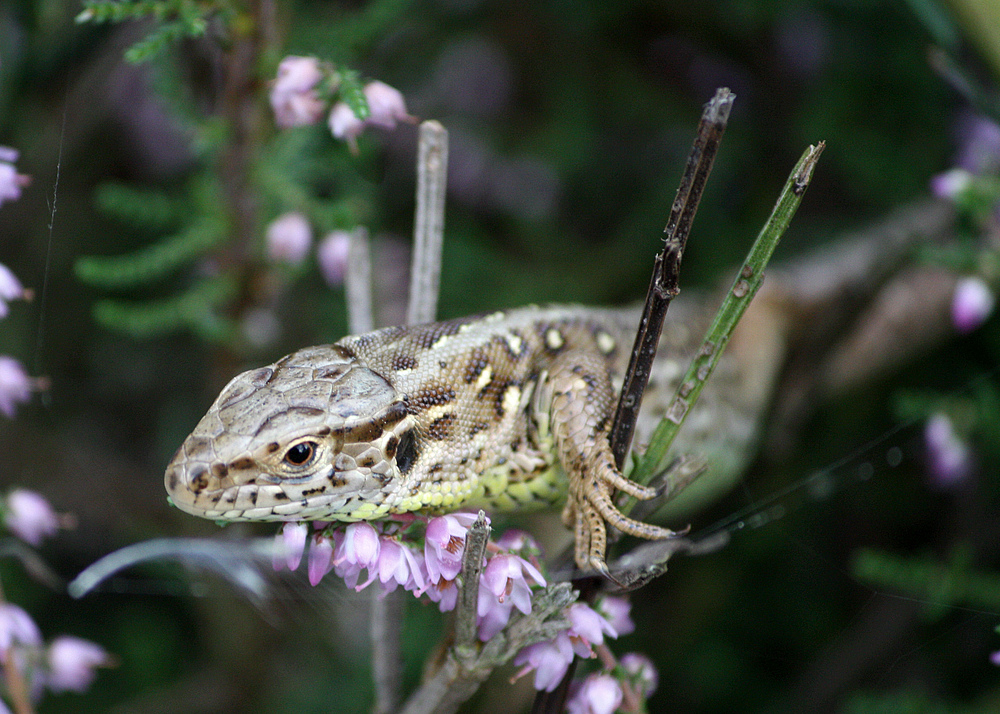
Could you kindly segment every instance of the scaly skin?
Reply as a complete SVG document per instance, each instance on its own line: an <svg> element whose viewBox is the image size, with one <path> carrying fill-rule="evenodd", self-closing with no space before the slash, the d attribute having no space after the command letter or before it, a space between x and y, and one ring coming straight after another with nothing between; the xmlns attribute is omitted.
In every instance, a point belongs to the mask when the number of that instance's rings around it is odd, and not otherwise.
<svg viewBox="0 0 1000 714"><path fill-rule="evenodd" d="M660 539L674 535L669 529L628 519L612 503L616 489L645 500L655 493L624 478L615 468L607 437L638 320L638 311L554 306L533 307L414 327L394 327L298 351L269 366L241 374L232 380L178 451L166 471L165 483L174 505L197 516L224 521L365 520L414 511L442 512L467 507L506 510L552 506L566 499L562 518L575 534L575 560L580 568L605 572L606 524L641 538ZM755 433L754 424L774 376L750 376L737 360L724 359L689 419L684 447L729 451L730 461L740 462ZM709 316L701 306L681 301L672 305L637 433L639 440L661 416Z"/></svg>

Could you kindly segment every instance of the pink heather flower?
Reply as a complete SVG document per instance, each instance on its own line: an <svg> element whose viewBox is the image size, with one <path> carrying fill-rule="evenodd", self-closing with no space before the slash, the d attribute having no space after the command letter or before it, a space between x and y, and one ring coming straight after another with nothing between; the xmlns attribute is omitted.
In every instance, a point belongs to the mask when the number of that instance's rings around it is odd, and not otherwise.
<svg viewBox="0 0 1000 714"><path fill-rule="evenodd" d="M959 147L955 161L956 165L978 175L982 175L995 172L1000 164L1000 125L981 115L969 113L960 117L955 126Z"/></svg>
<svg viewBox="0 0 1000 714"><path fill-rule="evenodd" d="M454 580L460 571L467 532L476 519L476 515L465 513L456 513L430 519L426 529L425 557L429 579L433 582L440 580Z"/></svg>
<svg viewBox="0 0 1000 714"><path fill-rule="evenodd" d="M566 705L567 714L614 714L623 701L623 693L620 682L608 674L591 674L586 678Z"/></svg>
<svg viewBox="0 0 1000 714"><path fill-rule="evenodd" d="M305 547L309 529L306 523L300 522L285 522L276 535L273 557L273 568L278 571L285 567L294 572L299 566Z"/></svg>
<svg viewBox="0 0 1000 714"><path fill-rule="evenodd" d="M544 587L547 583L541 573L530 563L519 556L511 554L499 554L490 559L481 577L481 587L491 593L498 601L503 602L509 598L522 613L527 614L531 613L531 601L530 584Z"/></svg>
<svg viewBox="0 0 1000 714"><path fill-rule="evenodd" d="M312 243L312 230L307 218L300 212L288 212L275 219L267 228L265 238L268 256L274 261L281 261L296 265L301 263L307 256Z"/></svg>
<svg viewBox="0 0 1000 714"><path fill-rule="evenodd" d="M4 519L5 524L17 537L37 548L44 538L53 536L59 529L60 522L59 517L45 498L36 492L24 489L15 489L7 495Z"/></svg>
<svg viewBox="0 0 1000 714"><path fill-rule="evenodd" d="M501 537L497 539L496 544L500 550L512 552L521 555L538 555L542 550L533 537L525 531L518 529L508 529Z"/></svg>
<svg viewBox="0 0 1000 714"><path fill-rule="evenodd" d="M995 300L993 293L982 279L975 277L966 277L957 282L951 306L953 323L957 331L964 334L973 331L985 322L994 308Z"/></svg>
<svg viewBox="0 0 1000 714"><path fill-rule="evenodd" d="M373 81L366 85L363 90L369 107L369 116L365 119L359 119L345 102L340 101L335 104L328 118L329 129L335 138L345 140L349 145L352 151L356 151L355 139L367 126L377 126L389 130L394 129L399 121L411 123L417 120L408 114L403 96L398 90L380 81Z"/></svg>
<svg viewBox="0 0 1000 714"><path fill-rule="evenodd" d="M328 572L334 568L333 561L335 541L333 537L318 532L314 534L310 547L307 566L309 582L313 586L317 585Z"/></svg>
<svg viewBox="0 0 1000 714"><path fill-rule="evenodd" d="M351 523L345 530L343 538L338 544L333 559L335 571L348 585L359 591L371 583L377 575L377 565L380 547L379 535L371 524L364 522ZM362 569L369 569L369 579L361 585L356 584Z"/></svg>
<svg viewBox="0 0 1000 714"><path fill-rule="evenodd" d="M628 653L619 658L619 663L631 680L636 684L639 691L643 697L647 698L652 695L658 685L658 673L655 666L649 658L639 653Z"/></svg>
<svg viewBox="0 0 1000 714"><path fill-rule="evenodd" d="M16 411L16 404L29 402L32 390L38 382L30 378L20 363L13 358L6 356L0 356L0 411L9 418L14 418Z"/></svg>
<svg viewBox="0 0 1000 714"><path fill-rule="evenodd" d="M520 650L513 660L513 664L522 668L515 674L515 679L533 670L535 674L533 687L539 691L553 691L561 681L574 657L574 649L569 637L565 632L560 632L554 640L535 643Z"/></svg>
<svg viewBox="0 0 1000 714"><path fill-rule="evenodd" d="M270 100L275 116L276 123L279 127L284 128L314 124L319 121L325 109L325 103L319 97L316 91L317 86L323 78L324 74L318 60L313 57L287 56L278 65L277 76L272 85L270 93Z"/></svg>
<svg viewBox="0 0 1000 714"><path fill-rule="evenodd" d="M42 643L41 633L32 619L21 607L8 603L0 603L0 663L6 663L9 652L12 646L21 645L40 647Z"/></svg>
<svg viewBox="0 0 1000 714"><path fill-rule="evenodd" d="M455 609L457 603L458 589L455 580L449 580L441 579L436 581L430 580L424 593L432 602L437 602L439 607L440 612L447 612Z"/></svg>
<svg viewBox="0 0 1000 714"><path fill-rule="evenodd" d="M930 185L932 193L937 197L955 201L971 184L973 177L968 171L956 168L936 175L931 178Z"/></svg>
<svg viewBox="0 0 1000 714"><path fill-rule="evenodd" d="M390 537L381 536L380 547L377 568L378 578L386 593L393 591L398 585L409 591L422 591L426 586L426 581L416 557L410 547Z"/></svg>
<svg viewBox="0 0 1000 714"><path fill-rule="evenodd" d="M73 691L81 693L87 690L95 677L95 668L102 666L108 666L111 661L107 652L95 643L75 637L62 635L54 639L48 647L47 655L48 669L47 685L53 692Z"/></svg>
<svg viewBox="0 0 1000 714"><path fill-rule="evenodd" d="M7 266L0 264L0 319L7 316L9 309L6 303L9 301L28 297L28 293L13 273Z"/></svg>
<svg viewBox="0 0 1000 714"><path fill-rule="evenodd" d="M972 456L969 448L955 433L950 419L944 413L933 414L928 420L924 432L930 476L934 484L947 488L964 480L972 470Z"/></svg>
<svg viewBox="0 0 1000 714"><path fill-rule="evenodd" d="M607 620L585 603L577 602L567 607L567 614L571 624L567 632L573 643L575 651L582 657L593 657L591 646L595 644L602 644L604 633L613 638L617 637L617 633Z"/></svg>
<svg viewBox="0 0 1000 714"><path fill-rule="evenodd" d="M332 135L336 138L347 142L352 151L356 151L356 139L364 129L366 125L365 121L357 117L352 109L343 101L339 101L333 106L328 119L328 124Z"/></svg>
<svg viewBox="0 0 1000 714"><path fill-rule="evenodd" d="M347 268L348 253L351 235L348 231L338 230L328 233L320 243L317 249L317 259L321 273L327 284L332 287L343 284Z"/></svg>
<svg viewBox="0 0 1000 714"><path fill-rule="evenodd" d="M363 90L369 106L370 113L365 123L391 130L395 128L397 121L413 122L414 118L407 113L404 97L400 91L380 81L374 81L367 84Z"/></svg>
<svg viewBox="0 0 1000 714"><path fill-rule="evenodd" d="M608 622L618 636L629 634L635 630L635 625L630 616L631 603L626 598L615 596L606 596L597 603L597 610Z"/></svg>
<svg viewBox="0 0 1000 714"><path fill-rule="evenodd" d="M480 619L478 636L483 642L487 641L500 632L507 623L514 607L524 614L531 614L531 599L530 584L545 586L545 580L539 571L527 561L519 556L511 554L499 554L490 559L481 576L478 594L477 612Z"/></svg>
<svg viewBox="0 0 1000 714"><path fill-rule="evenodd" d="M13 164L19 156L19 152L9 147L0 147L0 206L5 201L16 200L20 197L22 188L30 184L31 180L29 175L18 174Z"/></svg>
<svg viewBox="0 0 1000 714"><path fill-rule="evenodd" d="M478 621L478 638L483 642L489 641L507 625L513 610L514 604L513 600L500 601L481 584L478 593L477 609Z"/></svg>

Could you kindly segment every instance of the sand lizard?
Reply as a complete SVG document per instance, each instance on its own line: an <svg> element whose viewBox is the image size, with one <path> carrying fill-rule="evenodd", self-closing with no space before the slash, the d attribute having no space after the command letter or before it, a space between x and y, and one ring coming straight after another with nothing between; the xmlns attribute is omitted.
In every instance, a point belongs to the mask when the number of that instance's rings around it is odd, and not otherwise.
<svg viewBox="0 0 1000 714"><path fill-rule="evenodd" d="M175 455L166 472L165 483L173 504L194 515L223 521L366 520L413 511L441 512L469 507L504 510L551 506L564 500L563 521L574 531L577 566L605 572L606 522L627 533L652 540L671 536L671 530L626 518L613 504L614 491L622 490L643 500L654 493L620 476L611 457L607 436L638 319L638 310L554 306L531 307L413 327L392 327L295 352L269 366L245 372L232 380ZM750 378L746 360L723 359L699 407L690 416L683 448L701 449L706 441L716 442L710 450L739 462L752 441L756 417L769 392L771 377L759 373ZM678 300L671 309L637 431L640 441L663 412L709 317L701 301ZM759 329L754 334L754 353L768 352ZM768 365L781 362L764 353Z"/></svg>

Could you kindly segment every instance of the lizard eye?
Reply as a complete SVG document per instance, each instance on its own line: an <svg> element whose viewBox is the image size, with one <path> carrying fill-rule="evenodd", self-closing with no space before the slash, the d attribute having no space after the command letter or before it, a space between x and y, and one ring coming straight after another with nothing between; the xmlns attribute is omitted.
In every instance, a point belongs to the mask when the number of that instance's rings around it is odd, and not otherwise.
<svg viewBox="0 0 1000 714"><path fill-rule="evenodd" d="M311 461L315 454L317 443L310 441L303 441L294 445L287 450L284 456L284 462L292 466L302 466Z"/></svg>
<svg viewBox="0 0 1000 714"><path fill-rule="evenodd" d="M396 453L396 463L397 467L401 473L406 474L411 468L417 457L417 452L414 434L412 429L403 434L400 438Z"/></svg>

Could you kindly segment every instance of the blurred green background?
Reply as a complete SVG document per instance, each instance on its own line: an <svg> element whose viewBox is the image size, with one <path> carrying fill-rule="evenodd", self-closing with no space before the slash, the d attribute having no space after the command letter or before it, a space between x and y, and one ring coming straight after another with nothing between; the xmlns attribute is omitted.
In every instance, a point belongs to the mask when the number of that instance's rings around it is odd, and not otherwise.
<svg viewBox="0 0 1000 714"><path fill-rule="evenodd" d="M147 23L75 24L81 4L55 0L7 0L0 9L0 142L23 152L17 167L34 178L20 200L0 206L0 259L38 294L0 323L0 353L15 356L53 387L0 426L0 486L36 488L80 523L43 547L42 555L67 579L115 548L153 537L192 535L237 538L274 529L216 528L168 507L161 482L165 463L229 377L303 345L334 340L346 331L342 290L326 286L313 263L283 271L262 261L263 226L285 209L311 210L321 230L365 224L378 242L385 314L394 314L412 220L416 128L365 134L356 157L320 126L277 133L266 110L266 84L284 54L314 54L398 87L415 116L439 119L452 133L441 317L537 301L621 303L640 299L702 106L718 86L729 86L738 97L683 265L683 285L710 285L742 257L806 144L828 142L814 182L778 254L779 262L928 195L931 176L950 167L960 139L954 127L972 107L928 63L935 42L987 90L999 75L983 24L945 5L868 0L654 2L447 0L353 2L221 3L232 28L244 17L261 38L243 84L226 84L233 38L180 40L143 64L127 64L122 53L154 28ZM846 456L899 423L898 394L962 404L979 459L977 474L950 491L931 488L918 458L895 470L883 465L886 447L920 453L919 426L902 430L833 474L871 462L875 477L739 536L718 554L678 561L670 573L634 597L638 631L614 646L654 656L662 677L650 710L678 712L790 711L995 711L1000 709L1000 673L988 656L1000 647L997 512L997 442L989 438L999 343L993 324L970 337L950 340L889 376L819 408L781 456L762 455L739 490L693 521L701 527ZM102 672L88 695L47 696L38 711L191 712L366 711L370 701L364 598L342 589L281 582L276 599L258 609L221 582L166 566L114 580L107 590L77 602L31 581L15 561L0 568L5 596L34 615L48 638L63 631L96 640L119 658L120 667ZM203 327L138 338L94 320L94 306L110 299L129 305L169 297L234 264L243 270L240 297L219 309L220 324L239 327L255 309L279 329L257 344ZM74 268L81 257L127 254L171 235L186 218L215 211L254 238L160 277L116 290L80 280ZM941 587L925 596L862 582L851 564L863 547L941 563ZM411 683L442 626L434 608L411 604L405 640ZM531 698L523 682L511 691L502 672L465 710L504 711ZM256 201L248 225L226 201L233 190ZM997 605L956 594L975 574ZM124 189L141 192L116 212L107 208ZM242 137L230 122L241 110L250 114ZM170 208L159 225L149 208L157 200ZM216 180L207 198L191 188Z"/></svg>

